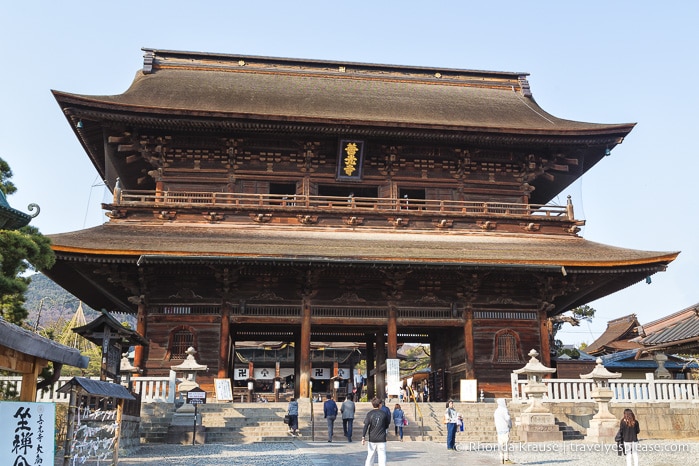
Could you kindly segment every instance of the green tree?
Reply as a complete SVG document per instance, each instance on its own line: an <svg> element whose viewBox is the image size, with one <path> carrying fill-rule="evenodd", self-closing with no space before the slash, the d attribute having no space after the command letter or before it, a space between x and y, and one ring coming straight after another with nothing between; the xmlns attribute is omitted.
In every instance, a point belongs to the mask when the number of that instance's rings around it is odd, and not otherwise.
<svg viewBox="0 0 699 466"><path fill-rule="evenodd" d="M0 230L0 315L9 322L19 324L27 317L28 313L24 306L25 298L24 294L31 280L28 274L29 272L52 267L55 261L55 256L50 246L50 240L41 234L37 228L30 226L26 226L18 230ZM7 162L0 158L0 189L6 195L16 192L16 188L10 180L12 173Z"/></svg>
<svg viewBox="0 0 699 466"><path fill-rule="evenodd" d="M549 318L549 327L552 353L559 355L561 354L561 349L563 345L562 341L555 338L558 331L567 323L573 326L579 326L580 322L583 321L591 322L595 315L596 311L595 309L587 305L583 305L569 310L570 314L562 314Z"/></svg>
<svg viewBox="0 0 699 466"><path fill-rule="evenodd" d="M6 196L15 193L17 190L16 186L9 180L12 178L13 174L9 165L4 159L0 158L0 189Z"/></svg>

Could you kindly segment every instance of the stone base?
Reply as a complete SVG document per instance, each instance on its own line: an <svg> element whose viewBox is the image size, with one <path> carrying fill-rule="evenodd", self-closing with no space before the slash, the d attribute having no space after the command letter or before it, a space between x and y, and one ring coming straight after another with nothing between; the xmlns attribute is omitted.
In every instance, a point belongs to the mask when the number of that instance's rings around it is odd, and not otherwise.
<svg viewBox="0 0 699 466"><path fill-rule="evenodd" d="M590 442L599 443L605 443L614 444L614 438L619 428L619 421L615 419L603 419L601 420L592 418L589 422L591 423L588 427L585 440Z"/></svg>
<svg viewBox="0 0 699 466"><path fill-rule="evenodd" d="M520 440L524 442L542 442L563 441L563 435L555 421L554 415L548 413L523 413L520 419L519 436Z"/></svg>
<svg viewBox="0 0 699 466"><path fill-rule="evenodd" d="M166 444L171 444L192 445L193 426L185 427L187 426L174 426L172 425L168 427L166 439ZM206 443L206 432L205 427L201 425L197 425L196 428L195 444L200 444L202 445Z"/></svg>

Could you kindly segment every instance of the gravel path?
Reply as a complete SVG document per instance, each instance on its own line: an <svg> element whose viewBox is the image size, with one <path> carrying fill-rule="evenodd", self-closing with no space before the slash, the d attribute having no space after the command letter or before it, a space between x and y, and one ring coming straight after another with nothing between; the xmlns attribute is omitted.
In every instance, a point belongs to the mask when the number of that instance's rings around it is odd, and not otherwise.
<svg viewBox="0 0 699 466"><path fill-rule="evenodd" d="M311 442L292 439L288 442L235 445L166 445L160 444L146 445L131 453L120 457L119 466L170 465L207 466L310 466L363 465L366 457L366 448L359 442ZM516 444L511 445L511 459L520 465L607 466L625 466L625 458L617 455L614 445L606 445L566 441L568 442ZM389 441L387 448L387 464L405 464L428 466L453 465L500 465L495 445L479 443L461 444L463 451L448 451L443 443L425 442L403 442ZM699 465L699 441L665 441L645 440L640 442L640 466L686 466Z"/></svg>

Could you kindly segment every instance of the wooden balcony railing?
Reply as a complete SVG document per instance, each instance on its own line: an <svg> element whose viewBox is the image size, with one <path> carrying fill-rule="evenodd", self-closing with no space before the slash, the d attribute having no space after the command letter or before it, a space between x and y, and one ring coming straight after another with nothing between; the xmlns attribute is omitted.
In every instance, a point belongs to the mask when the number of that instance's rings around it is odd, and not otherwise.
<svg viewBox="0 0 699 466"><path fill-rule="evenodd" d="M196 207L207 207L214 206L241 209L254 209L264 208L273 210L293 208L307 210L330 211L342 211L348 209L361 212L410 212L432 214L471 215L497 215L558 218L563 221L572 221L572 206L469 201L414 199L392 199L386 198L264 194L226 193L221 192L147 191L125 190L115 196L115 205L119 206L150 207L159 208L191 206Z"/></svg>

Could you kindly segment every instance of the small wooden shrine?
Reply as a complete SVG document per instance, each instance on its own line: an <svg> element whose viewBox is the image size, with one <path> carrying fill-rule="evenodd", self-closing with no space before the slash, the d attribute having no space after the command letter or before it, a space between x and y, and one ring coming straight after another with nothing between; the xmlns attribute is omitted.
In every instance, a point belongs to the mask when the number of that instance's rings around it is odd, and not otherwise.
<svg viewBox="0 0 699 466"><path fill-rule="evenodd" d="M90 96L54 91L54 96L101 178L114 193L113 201L103 205L109 221L97 227L51 236L58 263L45 273L93 308L133 313L150 347L138 347L134 363L148 375L164 375L191 345L213 372L199 378L202 388L212 392L213 378L253 377L256 369L265 369L272 381L282 369L293 371L295 396L308 397L313 379L336 379L361 359L367 359L369 394L384 392L386 359L395 359L401 343L430 343L432 364L431 393L435 401L458 393L459 379L476 379L487 395L508 392L511 371L523 365L528 350L538 348L543 364L550 365L548 318L620 290L665 269L679 253L632 250L587 241L578 234L584 221L575 217L572 200L556 206L550 201L604 158L630 133L634 124L594 124L561 119L547 113L533 99L526 73L478 71L144 49L144 63L128 90L117 96ZM279 367L274 360L237 358L236 351L253 342L285 345L294 354ZM355 344L359 351L344 360L315 359L311 350L316 342Z"/></svg>

